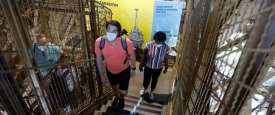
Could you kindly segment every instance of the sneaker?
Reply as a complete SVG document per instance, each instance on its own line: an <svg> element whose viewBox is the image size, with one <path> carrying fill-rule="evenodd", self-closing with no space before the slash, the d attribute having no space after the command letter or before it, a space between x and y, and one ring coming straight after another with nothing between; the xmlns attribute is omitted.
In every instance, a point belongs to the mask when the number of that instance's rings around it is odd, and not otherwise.
<svg viewBox="0 0 275 115"><path fill-rule="evenodd" d="M155 98L155 93L151 92L150 95L149 99L150 97L150 100L154 100Z"/></svg>
<svg viewBox="0 0 275 115"><path fill-rule="evenodd" d="M118 109L122 109L121 110L123 109L125 105L125 101L124 98L120 98L122 99L119 99L118 105Z"/></svg>
<svg viewBox="0 0 275 115"><path fill-rule="evenodd" d="M116 96L112 103L112 107L116 107L118 103L119 100Z"/></svg>
<svg viewBox="0 0 275 115"><path fill-rule="evenodd" d="M69 104L68 107L67 105L64 109L64 112L69 112L67 113L71 112L71 108Z"/></svg>
<svg viewBox="0 0 275 115"><path fill-rule="evenodd" d="M148 91L146 90L143 88L142 88L139 93L141 94L139 95L143 95Z"/></svg>

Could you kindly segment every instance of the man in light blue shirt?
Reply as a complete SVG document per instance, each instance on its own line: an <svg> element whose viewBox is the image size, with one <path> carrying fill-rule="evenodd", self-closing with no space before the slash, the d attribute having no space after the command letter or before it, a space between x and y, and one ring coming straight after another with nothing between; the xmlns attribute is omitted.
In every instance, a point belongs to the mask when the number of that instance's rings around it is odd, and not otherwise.
<svg viewBox="0 0 275 115"><path fill-rule="evenodd" d="M46 77L49 72L52 65L57 63L60 59L63 53L63 50L58 46L52 43L50 43L46 35L45 34L41 34L36 37L37 41L38 42L34 43L32 50L33 48L33 55L35 63L38 66L43 66L39 68L39 70L41 77Z"/></svg>

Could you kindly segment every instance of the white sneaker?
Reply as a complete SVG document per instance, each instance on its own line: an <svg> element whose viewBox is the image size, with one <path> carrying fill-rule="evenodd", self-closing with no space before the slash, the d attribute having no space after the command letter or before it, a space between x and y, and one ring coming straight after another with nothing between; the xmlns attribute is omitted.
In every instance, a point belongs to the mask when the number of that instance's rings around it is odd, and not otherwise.
<svg viewBox="0 0 275 115"><path fill-rule="evenodd" d="M65 107L64 110L66 112L71 112L71 108L70 105L69 105Z"/></svg>
<svg viewBox="0 0 275 115"><path fill-rule="evenodd" d="M143 88L142 88L139 93L141 94L139 95L142 95L146 93L146 90Z"/></svg>
<svg viewBox="0 0 275 115"><path fill-rule="evenodd" d="M150 94L150 99L153 100L155 99L155 94L156 93L152 92Z"/></svg>

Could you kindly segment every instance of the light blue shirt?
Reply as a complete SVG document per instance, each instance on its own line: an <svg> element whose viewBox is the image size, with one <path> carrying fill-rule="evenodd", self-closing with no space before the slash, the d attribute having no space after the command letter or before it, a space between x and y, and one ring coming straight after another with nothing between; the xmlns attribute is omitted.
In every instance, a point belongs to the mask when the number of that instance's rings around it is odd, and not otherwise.
<svg viewBox="0 0 275 115"><path fill-rule="evenodd" d="M268 90L274 90L275 88L275 76L272 76L272 77L264 82L263 85L264 86L268 88Z"/></svg>
<svg viewBox="0 0 275 115"><path fill-rule="evenodd" d="M33 47L34 49L33 50L36 64L39 66L47 66L45 67L41 67L39 70L39 71L43 78L44 77L49 73L50 67L47 67L54 64L56 64L59 60L60 58L63 53L63 50L58 46L54 44L50 43L49 42L47 46L46 46L44 51L43 51L39 48L37 44L34 44Z"/></svg>

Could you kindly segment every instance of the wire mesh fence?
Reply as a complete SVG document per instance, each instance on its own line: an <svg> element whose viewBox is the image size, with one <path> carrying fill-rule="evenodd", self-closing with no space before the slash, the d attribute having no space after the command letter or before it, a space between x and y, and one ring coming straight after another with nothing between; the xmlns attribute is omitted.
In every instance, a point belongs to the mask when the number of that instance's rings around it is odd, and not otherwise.
<svg viewBox="0 0 275 115"><path fill-rule="evenodd" d="M1 84L0 105L0 114L9 115L22 114L77 114L92 106L100 105L101 101L110 95L110 89L102 86L97 76L94 64L94 55L90 49L93 45L95 39L99 34L104 32L105 26L102 19L110 20L112 13L104 6L92 0L49 0L45 1L35 0L12 0L10 1L1 1L0 14L1 47L0 54L0 68ZM49 39L47 45L42 47L37 36L43 34ZM98 20L94 17L100 17Z"/></svg>
<svg viewBox="0 0 275 115"><path fill-rule="evenodd" d="M275 71L272 68L274 57L274 16L274 1L270 0L230 0L220 1L214 0L210 1L204 0L189 0L187 6L183 28L181 43L179 45L178 66L176 90L173 97L174 114L219 114L223 115L232 114L251 114L255 115L262 114L274 114L274 103L272 95L272 88L275 83L270 83L269 86L263 85L267 79L271 79L266 76L273 76L272 71Z"/></svg>
<svg viewBox="0 0 275 115"><path fill-rule="evenodd" d="M111 19L112 19L112 14L111 16L112 11L109 8L105 7L101 4L97 2L95 2L96 18L97 23L96 21L97 25L98 23L97 28L98 28L97 31L98 29L97 34L100 35L104 35L106 31L106 28L104 28L106 24L107 21Z"/></svg>
<svg viewBox="0 0 275 115"><path fill-rule="evenodd" d="M3 71L12 70L18 70L23 68L24 67L24 63L22 59L20 57L20 50L13 44L15 44L15 40L13 35L12 34L12 30L10 26L7 21L8 19L4 14L2 7L0 7L1 23L1 35L0 40L1 38L0 47L1 47L0 54L1 60L0 58L1 65L0 63L1 88L1 92L2 92L0 96L1 100L0 102L1 106L1 111L0 109L1 114L7 115L12 114L30 114L31 112L35 113L39 111L34 106L39 104L36 100L38 100L37 96L35 95L33 91L34 88L31 81L30 77L28 77L28 72L24 71L16 71L8 72L4 73Z"/></svg>
<svg viewBox="0 0 275 115"><path fill-rule="evenodd" d="M29 87L24 84L18 84L15 82L18 81L18 77L22 77L19 74L21 73L10 74L12 73L0 73L1 78L0 80L1 84L0 89L2 93L1 92L0 99L0 112L2 115L17 114L27 114L35 110L28 109L28 105L29 107L32 103L32 100L31 100L26 97L31 97L31 95L29 93L30 89L24 89L24 85L27 87ZM2 71L10 68L7 67L7 62L5 61L2 52L0 55L1 60L0 58L1 65L0 63L0 70ZM35 97L32 98L35 99ZM25 91L25 95L24 93Z"/></svg>

